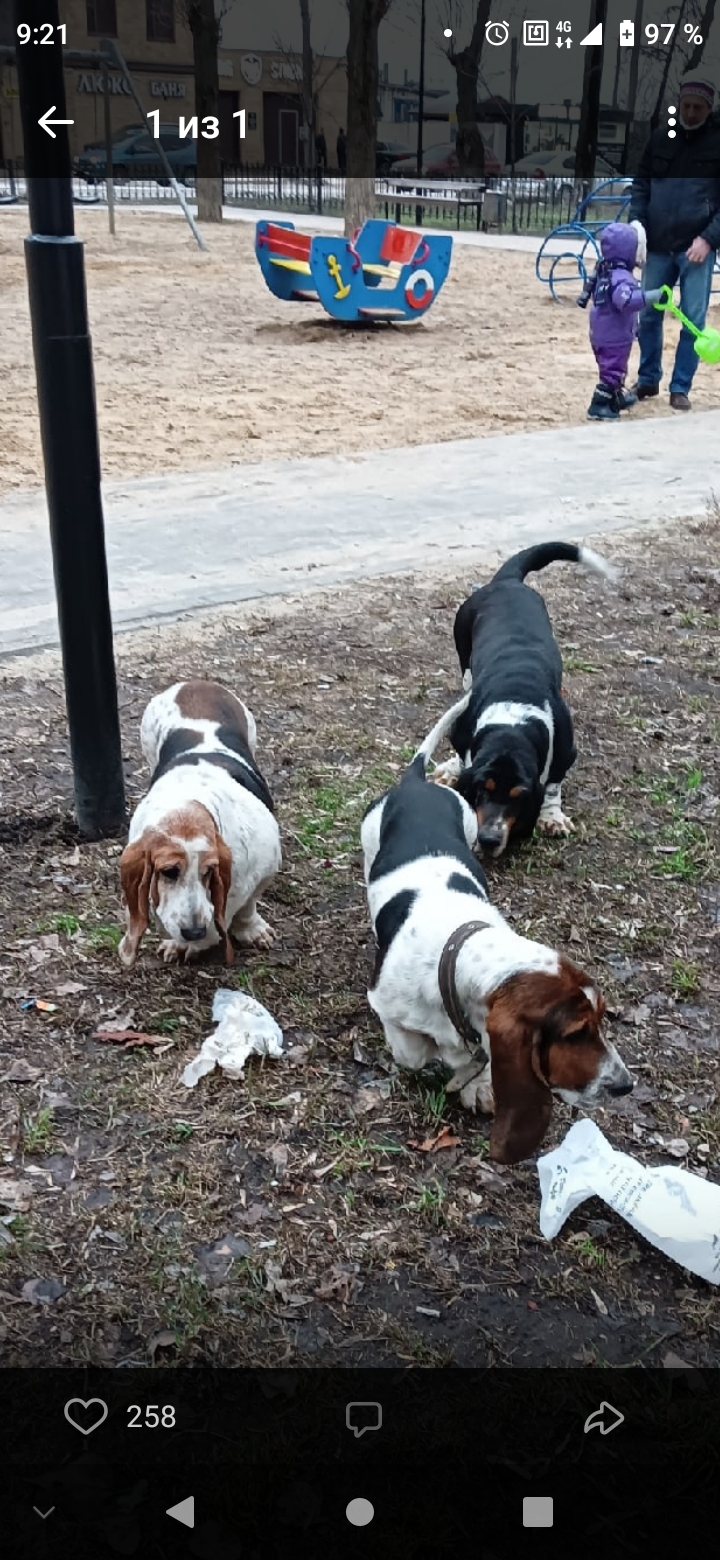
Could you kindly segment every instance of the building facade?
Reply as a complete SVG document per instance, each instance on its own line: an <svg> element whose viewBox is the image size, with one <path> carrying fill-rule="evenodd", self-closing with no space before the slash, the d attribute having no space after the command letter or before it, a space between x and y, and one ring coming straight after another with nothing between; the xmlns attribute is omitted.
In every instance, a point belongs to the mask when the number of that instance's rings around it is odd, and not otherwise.
<svg viewBox="0 0 720 1560"><path fill-rule="evenodd" d="M193 41L176 0L61 0L60 12L67 29L67 52L96 53L101 39L114 39L128 67L146 113L159 109L161 124L176 125L194 114ZM226 163L304 165L307 141L302 104L302 69L298 55L224 48L221 40L218 53L220 95L219 122L221 153ZM103 74L92 62L67 60L64 72L72 154L104 139ZM346 124L346 76L344 59L321 58L315 64L316 129L324 131L330 163L333 159L338 129ZM6 66L0 73L0 159L18 159L23 155L15 69ZM140 123L137 105L121 73L109 71L112 134ZM236 111L246 109L246 135L241 144Z"/></svg>

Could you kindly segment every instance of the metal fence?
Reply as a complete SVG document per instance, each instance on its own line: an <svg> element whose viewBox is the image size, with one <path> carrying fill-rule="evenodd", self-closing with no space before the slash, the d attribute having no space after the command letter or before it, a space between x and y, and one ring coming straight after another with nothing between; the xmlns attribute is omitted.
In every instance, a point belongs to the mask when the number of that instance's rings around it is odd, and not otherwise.
<svg viewBox="0 0 720 1560"><path fill-rule="evenodd" d="M541 234L572 218L581 188L572 181L500 177L478 181L472 190L464 180L417 178L394 179L389 175L376 178L377 214L400 223L459 229L487 227L497 231ZM229 206L290 213L342 216L345 200L345 178L339 174L294 168L242 165L223 168L223 202ZM115 200L122 205L163 205L176 199L171 185L157 173L157 165L137 168L114 179ZM21 165L0 164L0 204L12 204L27 198ZM103 205L108 197L105 181L74 177L73 184L75 200L80 205ZM195 196L195 178L183 173L181 180L191 204Z"/></svg>

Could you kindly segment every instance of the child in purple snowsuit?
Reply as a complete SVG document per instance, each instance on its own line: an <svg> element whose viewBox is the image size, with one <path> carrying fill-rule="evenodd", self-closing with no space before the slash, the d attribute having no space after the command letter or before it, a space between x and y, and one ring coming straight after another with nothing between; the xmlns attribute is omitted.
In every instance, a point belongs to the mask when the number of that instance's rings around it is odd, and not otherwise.
<svg viewBox="0 0 720 1560"><path fill-rule="evenodd" d="M644 264L646 256L645 234L641 224L609 223L601 232L599 240L602 257L592 278L587 279L578 306L585 308L591 300L590 339L600 376L588 410L588 417L598 420L616 420L620 412L636 404L637 396L623 388L632 346L637 334L639 313L648 305L663 298L662 289L644 292L633 276L633 268Z"/></svg>

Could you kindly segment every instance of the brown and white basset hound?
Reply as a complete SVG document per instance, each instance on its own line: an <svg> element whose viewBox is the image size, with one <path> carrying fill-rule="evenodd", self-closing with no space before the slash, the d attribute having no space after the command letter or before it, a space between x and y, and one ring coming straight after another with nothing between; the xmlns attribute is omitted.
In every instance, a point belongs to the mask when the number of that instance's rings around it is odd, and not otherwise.
<svg viewBox="0 0 720 1560"><path fill-rule="evenodd" d="M227 964L233 961L232 937L240 944L269 947L274 934L257 910L257 899L281 867L280 834L269 789L255 761L256 725L250 710L233 694L215 682L195 680L177 683L151 700L143 715L140 734L143 752L152 772L151 786L132 817L127 845L120 862L121 881L127 907L127 929L118 949L122 964L132 967L152 913L166 937L159 947L165 961L187 959L221 943Z"/></svg>

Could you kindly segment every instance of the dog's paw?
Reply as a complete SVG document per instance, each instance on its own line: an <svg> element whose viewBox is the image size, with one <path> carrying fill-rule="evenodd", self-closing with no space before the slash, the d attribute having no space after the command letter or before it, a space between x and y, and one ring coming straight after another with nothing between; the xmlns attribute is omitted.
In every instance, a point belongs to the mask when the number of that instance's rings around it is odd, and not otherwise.
<svg viewBox="0 0 720 1560"><path fill-rule="evenodd" d="M542 812L538 819L537 828L544 833L552 837L566 836L573 832L574 827L570 819L558 807L544 814Z"/></svg>
<svg viewBox="0 0 720 1560"><path fill-rule="evenodd" d="M462 684L463 689L466 693L471 690L473 681L471 668L467 668L463 675Z"/></svg>
<svg viewBox="0 0 720 1560"><path fill-rule="evenodd" d="M160 942L158 946L158 952L164 963L167 964L181 962L186 955L187 950L169 938Z"/></svg>
<svg viewBox="0 0 720 1560"><path fill-rule="evenodd" d="M233 937L240 946L253 947L262 950L268 950L276 943L276 934L267 922L258 914L250 922L233 929Z"/></svg>
<svg viewBox="0 0 720 1560"><path fill-rule="evenodd" d="M455 755L454 757L440 764L436 765L429 779L435 783L455 788L464 766L459 756Z"/></svg>
<svg viewBox="0 0 720 1560"><path fill-rule="evenodd" d="M487 1115L494 1115L494 1099L491 1082L486 1079L484 1075L480 1076L471 1081L460 1090L460 1101L465 1108L474 1112Z"/></svg>

